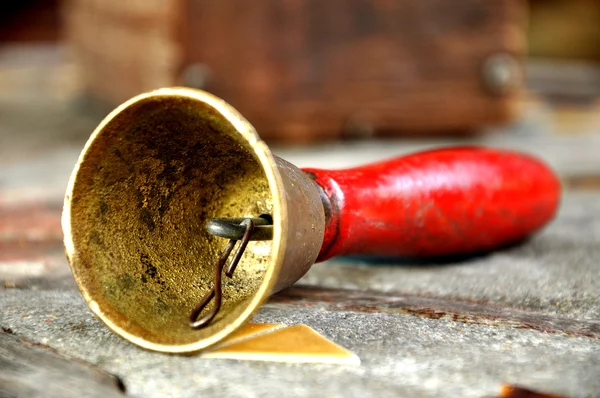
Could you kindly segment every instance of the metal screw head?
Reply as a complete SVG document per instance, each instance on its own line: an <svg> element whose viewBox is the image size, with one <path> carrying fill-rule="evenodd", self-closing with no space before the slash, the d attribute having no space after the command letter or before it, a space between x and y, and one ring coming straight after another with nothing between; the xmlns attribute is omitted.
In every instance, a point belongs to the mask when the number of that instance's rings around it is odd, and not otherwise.
<svg viewBox="0 0 600 398"><path fill-rule="evenodd" d="M496 53L487 57L484 61L482 66L481 75L482 81L486 89L491 93L497 95L505 95L515 90L521 83L523 79L522 65L512 54L506 53Z"/></svg>

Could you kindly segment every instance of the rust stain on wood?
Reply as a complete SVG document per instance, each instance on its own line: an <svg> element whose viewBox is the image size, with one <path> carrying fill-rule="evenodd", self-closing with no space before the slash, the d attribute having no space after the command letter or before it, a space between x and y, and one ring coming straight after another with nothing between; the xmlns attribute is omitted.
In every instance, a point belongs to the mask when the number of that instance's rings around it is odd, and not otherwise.
<svg viewBox="0 0 600 398"><path fill-rule="evenodd" d="M50 204L42 202L28 202L22 205L8 205L0 203L0 289L24 289L28 288L57 289L71 288L74 284L65 256L62 238L61 219L61 206L57 204Z"/></svg>
<svg viewBox="0 0 600 398"><path fill-rule="evenodd" d="M500 394L498 398L567 398L561 395L548 394L539 392L523 387L505 384L501 387Z"/></svg>
<svg viewBox="0 0 600 398"><path fill-rule="evenodd" d="M22 206L3 206L0 202L0 242L6 242L11 241L24 243L28 242L53 241L62 241L61 217L61 207L42 203L27 204Z"/></svg>
<svg viewBox="0 0 600 398"><path fill-rule="evenodd" d="M600 174L590 174L588 175L572 175L561 178L562 185L566 189L580 191L595 191L600 190Z"/></svg>
<svg viewBox="0 0 600 398"><path fill-rule="evenodd" d="M0 278L8 273L13 274L17 272L17 268L21 268L23 274L31 274L33 268L54 268L55 263L65 263L63 240L61 225L61 210L59 206L42 203L29 203L22 206L4 206L0 203Z"/></svg>

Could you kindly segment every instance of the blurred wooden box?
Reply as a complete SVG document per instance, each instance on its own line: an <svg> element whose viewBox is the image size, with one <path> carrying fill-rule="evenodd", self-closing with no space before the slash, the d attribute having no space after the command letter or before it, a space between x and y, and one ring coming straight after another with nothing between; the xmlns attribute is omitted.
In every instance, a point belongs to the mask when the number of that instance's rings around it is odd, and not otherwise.
<svg viewBox="0 0 600 398"><path fill-rule="evenodd" d="M334 139L349 135L417 134L472 131L485 125L504 122L511 119L521 84L521 60L525 50L525 4L517 0L152 0L65 0L66 39L72 47L82 70L86 89L103 100L116 104L138 93L159 87L183 84L202 88L222 97L236 107L257 129L263 138L294 142Z"/></svg>

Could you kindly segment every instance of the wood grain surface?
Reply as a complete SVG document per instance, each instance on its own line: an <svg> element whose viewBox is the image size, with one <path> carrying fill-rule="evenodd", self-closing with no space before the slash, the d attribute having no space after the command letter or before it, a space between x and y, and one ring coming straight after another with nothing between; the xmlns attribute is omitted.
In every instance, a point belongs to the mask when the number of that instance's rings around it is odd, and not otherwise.
<svg viewBox="0 0 600 398"><path fill-rule="evenodd" d="M523 54L525 46L521 3L503 0L446 2L433 0L419 1L289 1L285 2L229 0L220 2L206 1L189 2L185 64L204 64L210 72L205 86L232 103L255 125L262 136L295 142L337 138L341 135L406 134L473 130L483 125L509 120L513 113L513 95L491 95L482 84L481 71L487 57L497 53L509 53L518 58Z"/></svg>
<svg viewBox="0 0 600 398"><path fill-rule="evenodd" d="M115 398L124 396L124 387L119 379L105 372L82 361L66 358L43 344L33 343L13 335L11 330L3 328L0 332L0 397L5 398L30 397L28 398L51 397L75 398L83 396L93 398Z"/></svg>
<svg viewBox="0 0 600 398"><path fill-rule="evenodd" d="M66 2L66 37L82 70L86 91L115 105L141 92L165 86L180 84L205 89L233 104L257 129L264 139L298 143L378 135L452 134L470 132L486 125L507 122L515 115L515 102L522 81L520 61L525 51L525 6L522 1L502 0L471 0L451 1L429 0L390 0L373 2L366 0L292 0L284 1L258 0L250 2L243 0L179 0L171 2L137 2L70 0Z"/></svg>

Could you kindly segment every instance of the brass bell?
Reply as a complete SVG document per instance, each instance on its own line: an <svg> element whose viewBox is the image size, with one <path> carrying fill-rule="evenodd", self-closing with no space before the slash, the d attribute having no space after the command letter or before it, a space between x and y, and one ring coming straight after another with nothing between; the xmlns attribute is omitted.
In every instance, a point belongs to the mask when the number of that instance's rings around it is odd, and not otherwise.
<svg viewBox="0 0 600 398"><path fill-rule="evenodd" d="M93 133L82 152L71 176L65 198L62 222L67 256L77 283L91 310L112 330L126 339L147 349L175 353L198 351L217 343L245 323L269 295L290 285L301 277L315 261L321 247L325 223L324 209L315 184L293 165L273 155L248 122L227 103L205 92L182 88L171 88L140 95L123 104L106 117ZM222 305L214 320L201 329L189 327L189 314L206 295L214 281L214 264L228 241L208 232L206 225L210 218L255 218L261 215L272 216L272 239L249 242L234 274L224 283Z"/></svg>
<svg viewBox="0 0 600 398"><path fill-rule="evenodd" d="M251 126L233 107L206 92L184 88L167 88L134 97L109 114L91 135L72 173L65 198L62 222L66 252L76 281L91 310L113 331L135 344L151 350L174 353L195 352L216 344L244 324L269 295L295 283L314 263L339 254L433 255L467 253L491 249L521 240L546 224L555 215L561 192L557 177L542 163L531 157L507 151L465 148L428 152L347 171L302 170L273 155Z"/></svg>

